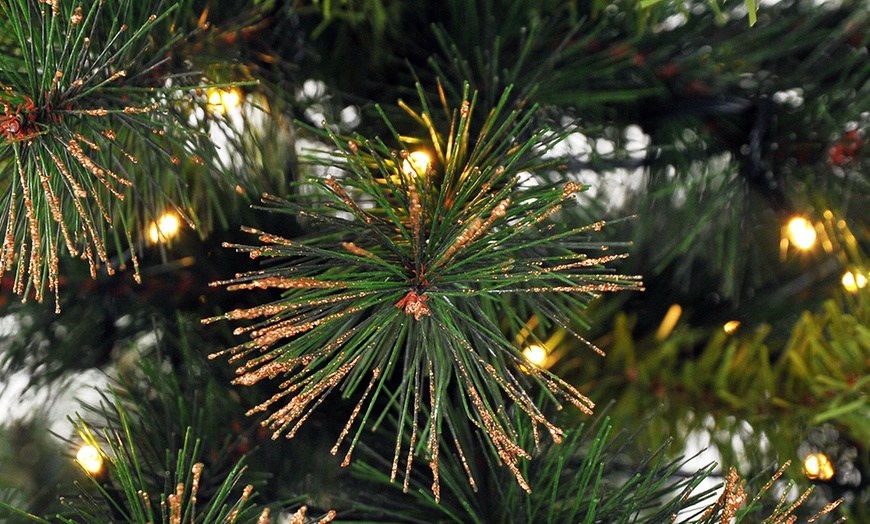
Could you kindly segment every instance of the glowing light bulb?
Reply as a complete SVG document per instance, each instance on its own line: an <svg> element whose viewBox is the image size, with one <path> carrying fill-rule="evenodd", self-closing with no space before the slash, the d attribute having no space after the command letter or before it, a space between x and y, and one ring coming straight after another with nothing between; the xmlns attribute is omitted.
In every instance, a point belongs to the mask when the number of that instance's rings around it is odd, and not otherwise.
<svg viewBox="0 0 870 524"><path fill-rule="evenodd" d="M160 217L157 222L153 223L149 229L148 237L152 243L157 243L162 240L166 240L177 234L180 228L180 221L175 215L168 213Z"/></svg>
<svg viewBox="0 0 870 524"><path fill-rule="evenodd" d="M208 91L208 102L210 105L225 111L240 105L242 99L242 95L239 89L235 88L226 89L210 88Z"/></svg>
<svg viewBox="0 0 870 524"><path fill-rule="evenodd" d="M726 333L730 335L735 333L741 324L741 322L736 320L730 320L724 324L723 328Z"/></svg>
<svg viewBox="0 0 870 524"><path fill-rule="evenodd" d="M85 445L79 449L76 455L76 461L80 464L83 469L92 474L96 474L102 469L103 461L98 449L89 445Z"/></svg>
<svg viewBox="0 0 870 524"><path fill-rule="evenodd" d="M547 351L544 347L534 344L529 346L523 350L523 355L531 362L539 366L543 366L547 359Z"/></svg>
<svg viewBox="0 0 870 524"><path fill-rule="evenodd" d="M808 221L801 217L794 217L789 223L787 227L788 231L788 237L791 243L801 249L806 250L813 246L816 240L816 232L814 226Z"/></svg>
<svg viewBox="0 0 870 524"><path fill-rule="evenodd" d="M829 458L823 453L813 453L806 457L804 461L803 468L804 473L810 480L820 480L824 481L829 480L834 477L834 468Z"/></svg>
<svg viewBox="0 0 870 524"><path fill-rule="evenodd" d="M402 168L403 173L411 177L419 175L424 176L431 167L431 160L428 154L423 151L414 151L407 156L409 157L403 161Z"/></svg>
<svg viewBox="0 0 870 524"><path fill-rule="evenodd" d="M221 101L222 105L226 108L230 108L237 107L241 102L241 96L240 92L236 89L221 92Z"/></svg>
<svg viewBox="0 0 870 524"><path fill-rule="evenodd" d="M850 292L855 292L859 289L863 289L867 284L867 279L862 273L855 273L848 271L843 274L842 283L845 289Z"/></svg>
<svg viewBox="0 0 870 524"><path fill-rule="evenodd" d="M219 89L209 89L208 94L208 104L216 106L221 104L221 94Z"/></svg>

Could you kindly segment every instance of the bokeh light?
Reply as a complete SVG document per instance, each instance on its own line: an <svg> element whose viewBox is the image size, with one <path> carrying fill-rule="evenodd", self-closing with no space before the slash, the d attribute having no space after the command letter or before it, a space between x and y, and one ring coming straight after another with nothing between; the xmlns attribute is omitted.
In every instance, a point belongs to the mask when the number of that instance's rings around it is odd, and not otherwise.
<svg viewBox="0 0 870 524"><path fill-rule="evenodd" d="M178 234L181 225L179 219L174 214L168 213L160 217L156 222L152 223L149 229L148 236L151 243L156 243L167 240Z"/></svg>
<svg viewBox="0 0 870 524"><path fill-rule="evenodd" d="M83 469L92 474L96 474L102 469L103 461L98 449L89 445L85 445L79 449L76 455L76 461L80 464Z"/></svg>
<svg viewBox="0 0 870 524"><path fill-rule="evenodd" d="M809 221L802 217L794 217L789 223L787 227L788 231L788 237L791 243L800 249L805 250L809 249L815 244L817 236L814 226Z"/></svg>
<svg viewBox="0 0 870 524"><path fill-rule="evenodd" d="M547 350L542 346L536 344L532 344L523 350L523 355L531 362L539 366L544 366L546 362L548 354Z"/></svg>
<svg viewBox="0 0 870 524"><path fill-rule="evenodd" d="M804 473L809 479L827 481L834 477L834 468L829 458L823 453L814 453L807 456L804 461L803 468Z"/></svg>
<svg viewBox="0 0 870 524"><path fill-rule="evenodd" d="M412 177L419 175L425 175L431 167L431 160L428 154L423 151L414 151L408 155L408 158L402 163L402 170L405 175Z"/></svg>

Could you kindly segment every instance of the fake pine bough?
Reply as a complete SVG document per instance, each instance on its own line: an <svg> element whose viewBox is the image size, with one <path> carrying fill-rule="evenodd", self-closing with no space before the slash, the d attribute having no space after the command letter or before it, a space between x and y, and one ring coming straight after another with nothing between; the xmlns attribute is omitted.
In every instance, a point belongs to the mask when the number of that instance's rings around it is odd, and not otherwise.
<svg viewBox="0 0 870 524"><path fill-rule="evenodd" d="M234 383L248 385L277 378L280 391L248 413L271 411L264 423L273 430L273 438L292 438L314 409L336 388L359 400L331 452L344 452L347 465L364 426L376 426L392 411L398 426L390 479L395 480L403 468L406 490L414 456L425 456L432 471L434 498L440 497L439 456L441 446L448 443L462 459L470 484L476 484L465 457L473 444L459 425L471 422L525 490L530 490L516 463L532 456L518 443L513 416L527 416L533 423L536 442L541 425L559 442L563 431L547 420L528 392L533 385L541 385L553 400L568 402L590 414L594 403L570 385L525 358L514 340L534 313L569 331L582 321L579 311L600 292L640 288L638 278L613 274L601 266L624 255L590 255L586 252L603 247L588 237L604 223L576 227L554 219L563 206L574 205L579 183L523 182L525 176L554 170L554 162L541 156L561 137L532 129L532 111L508 110L509 91L483 119L476 119L477 106L467 89L461 107L452 111L445 104L441 127L421 92L422 113L400 104L421 127L416 137L400 135L385 116L384 120L392 135L393 149L380 139L344 138L326 131L338 150L329 162L334 175L309 179L315 191L294 201L264 197L269 209L296 215L313 233L297 240L253 229L262 246L229 245L256 258L274 260L268 267L218 284L233 290L273 288L284 291L281 299L258 307L237 310L205 320L258 320L235 331L251 340L211 356L227 355L232 362L243 361ZM424 161L408 150L427 150L429 161Z"/></svg>
<svg viewBox="0 0 870 524"><path fill-rule="evenodd" d="M184 159L196 164L206 163L194 150L210 155L213 150L205 134L176 117L193 107L192 89L202 80L198 72L171 72L170 49L189 36L178 29L190 6L184 0L153 13L131 0L96 1L84 3L37 0L1 0L0 7L0 100L4 113L0 118L0 231L3 237L0 253L0 275L16 266L14 292L42 301L45 288L58 295L60 258L65 255L87 259L93 277L101 267L111 274L119 265L110 263L111 248L128 245L137 281L139 277L132 231L156 213L171 207L193 227L193 219L187 217L186 187L179 172Z"/></svg>

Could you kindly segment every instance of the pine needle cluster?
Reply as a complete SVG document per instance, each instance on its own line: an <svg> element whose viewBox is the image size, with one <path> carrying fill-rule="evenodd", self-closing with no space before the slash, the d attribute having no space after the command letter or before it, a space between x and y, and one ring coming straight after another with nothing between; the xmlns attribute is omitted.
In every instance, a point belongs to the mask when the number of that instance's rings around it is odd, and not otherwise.
<svg viewBox="0 0 870 524"><path fill-rule="evenodd" d="M583 187L575 182L540 183L528 174L556 168L555 161L543 157L559 135L531 128L533 111L509 109L510 90L474 130L476 99L467 89L461 107L452 109L443 103L444 117L434 113L421 93L422 113L402 104L421 128L416 134L402 135L385 119L392 132L393 148L378 138L342 137L326 130L336 149L331 165L336 175L310 179L320 203L304 205L271 197L265 199L270 208L304 217L313 234L298 241L250 228L263 244L258 246L229 246L270 262L269 267L220 283L232 289L278 289L282 298L258 307L236 310L205 321L265 319L235 331L252 340L212 356L228 355L233 362L247 359L234 383L248 385L282 376L279 393L251 410L252 414L276 407L266 422L277 436L293 437L312 411L337 387L348 397L367 382L358 404L332 450L335 455L346 438L350 439L344 463L348 464L357 441L381 399L399 420L390 478L395 479L402 461L403 435L410 433L406 463L406 483L415 454L423 454L430 462L436 499L439 492L439 451L443 440L454 445L460 457L469 444L461 442L455 425L470 423L479 428L490 449L513 472L522 487L529 489L516 463L531 456L516 440L513 410L545 428L558 442L563 431L547 420L527 391L534 384L590 414L594 403L575 388L525 359L516 339L533 311L576 333L584 304L602 292L639 288L638 278L616 274L602 267L622 254L588 254L608 247L590 238L604 223L576 226L558 223L558 214ZM427 160L414 166L411 149L428 151ZM356 430L353 425L359 413L363 419ZM385 414L374 416L376 427Z"/></svg>
<svg viewBox="0 0 870 524"><path fill-rule="evenodd" d="M92 2L85 6L67 2L40 2L36 0L11 0L0 3L0 100L6 113L0 120L0 193L2 200L0 274L15 269L14 292L42 301L45 288L54 293L59 311L60 260L64 255L87 260L93 278L101 268L111 274L130 259L138 281L139 267L134 246L142 241L135 232L145 230L148 219L171 208L193 228L195 219L186 202L187 190L177 171L184 165L197 166L202 174L214 149L203 132L181 115L197 104L193 89L203 81L199 72L178 70L171 60L171 50L191 35L182 31L187 3L160 6L153 13L131 1ZM130 250L120 264L110 262L111 252L121 253ZM158 45L152 40L156 31L168 36Z"/></svg>

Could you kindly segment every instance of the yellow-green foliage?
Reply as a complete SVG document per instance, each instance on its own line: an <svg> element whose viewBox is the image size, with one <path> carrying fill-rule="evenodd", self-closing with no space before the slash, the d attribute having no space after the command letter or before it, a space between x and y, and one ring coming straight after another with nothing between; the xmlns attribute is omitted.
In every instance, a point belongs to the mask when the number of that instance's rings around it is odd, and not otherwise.
<svg viewBox="0 0 870 524"><path fill-rule="evenodd" d="M805 311L795 323L790 336L776 334L769 325L763 325L730 335L719 329L711 335L708 329L679 328L662 341L652 336L636 339L632 335L633 319L622 314L616 316L606 358L576 367L595 401L617 400L611 415L624 420L636 420L657 406L664 408L652 422L647 438L652 442L670 436L681 442L694 430L708 431L727 464L741 464L745 467L766 466L774 461L799 460L798 447L810 427L832 424L844 438L856 442L870 442L870 375L870 301L866 295L853 298L828 300L818 312ZM734 451L734 438L743 440L744 452Z"/></svg>

